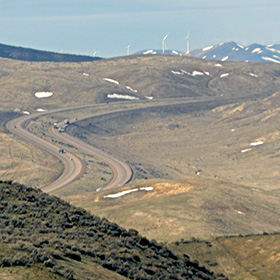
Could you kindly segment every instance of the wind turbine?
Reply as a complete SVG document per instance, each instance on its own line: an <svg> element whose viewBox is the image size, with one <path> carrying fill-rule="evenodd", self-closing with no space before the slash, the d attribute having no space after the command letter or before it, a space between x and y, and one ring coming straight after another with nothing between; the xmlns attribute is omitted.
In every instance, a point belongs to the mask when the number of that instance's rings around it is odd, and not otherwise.
<svg viewBox="0 0 280 280"><path fill-rule="evenodd" d="M130 49L131 43L126 47L127 51L127 56L131 55L130 54Z"/></svg>
<svg viewBox="0 0 280 280"><path fill-rule="evenodd" d="M185 40L187 40L187 49L186 54L187 56L190 52L190 39L189 30L188 33L187 37L185 37Z"/></svg>
<svg viewBox="0 0 280 280"><path fill-rule="evenodd" d="M94 49L93 54L94 58L97 54L98 52L99 54L99 51L95 51Z"/></svg>
<svg viewBox="0 0 280 280"><path fill-rule="evenodd" d="M167 49L167 46L165 42L165 41L167 38L169 34L168 34L163 38L162 43L162 52L164 55L165 49L166 47Z"/></svg>

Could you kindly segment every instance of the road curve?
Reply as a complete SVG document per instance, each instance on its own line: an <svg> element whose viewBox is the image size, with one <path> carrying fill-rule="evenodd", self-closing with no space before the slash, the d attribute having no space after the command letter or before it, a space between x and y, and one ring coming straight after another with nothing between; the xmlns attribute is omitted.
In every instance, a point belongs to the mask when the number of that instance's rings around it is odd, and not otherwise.
<svg viewBox="0 0 280 280"><path fill-rule="evenodd" d="M45 115L66 111L97 106L95 105L89 105L85 106L81 106L49 111L23 116L9 121L6 125L7 129L14 134L22 138L26 141L35 145L41 149L49 153L59 159L62 163L64 167L62 174L54 181L47 185L40 187L43 191L49 193L65 187L71 183L83 174L85 169L85 165L80 158L72 153L59 153L59 147L33 134L25 129L25 124L29 121ZM91 155L108 164L108 165L112 171L112 180L102 189L110 189L120 187L132 179L132 169L126 164L108 154L69 135L60 133L56 130L52 128L51 132L56 139L64 142L64 143L72 145L79 149L83 153Z"/></svg>
<svg viewBox="0 0 280 280"><path fill-rule="evenodd" d="M106 104L92 104L52 110L33 114L20 117L10 121L6 125L7 129L18 136L35 145L59 159L65 167L62 173L55 181L48 185L40 187L42 190L49 193L65 187L82 175L85 169L85 166L82 160L78 156L68 152L64 154L59 153L59 147L25 130L25 124L29 121L43 116L61 112L96 107L106 106ZM130 181L133 175L132 170L129 165L98 149L80 140L65 133L59 133L58 130L52 128L50 131L53 137L62 142L73 146L80 150L83 153L91 155L108 164L108 165L112 171L112 180L102 189L111 189L119 187ZM184 100L183 98L169 100L165 105L159 104L155 105L149 105L150 108L163 106L171 106L177 100L178 104L188 104L190 107L198 104L206 106L219 103L219 105L233 103L234 103L243 99L224 99L219 101L215 100L197 101ZM121 109L103 113L99 113L85 117L84 119L106 115L115 114L113 113L142 109L147 107L147 100L142 106L132 109ZM120 105L125 102L119 102ZM148 101L151 104L154 102Z"/></svg>

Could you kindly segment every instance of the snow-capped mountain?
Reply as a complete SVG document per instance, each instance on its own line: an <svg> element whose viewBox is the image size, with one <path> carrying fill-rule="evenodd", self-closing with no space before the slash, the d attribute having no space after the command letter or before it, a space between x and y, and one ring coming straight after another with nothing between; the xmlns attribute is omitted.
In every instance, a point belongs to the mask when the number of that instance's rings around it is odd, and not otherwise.
<svg viewBox="0 0 280 280"><path fill-rule="evenodd" d="M191 51L189 54L183 53L185 55L196 57L204 59L208 59L224 61L232 61L255 62L265 62L280 63L280 44L263 45L257 44L252 44L248 46L244 46L240 44L233 42L225 42L227 43L222 43L215 45L204 47L204 48Z"/></svg>

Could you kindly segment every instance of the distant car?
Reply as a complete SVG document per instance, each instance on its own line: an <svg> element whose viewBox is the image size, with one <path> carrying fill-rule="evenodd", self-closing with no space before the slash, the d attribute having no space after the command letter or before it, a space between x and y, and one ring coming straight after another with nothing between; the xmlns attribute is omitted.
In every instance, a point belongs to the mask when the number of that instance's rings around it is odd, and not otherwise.
<svg viewBox="0 0 280 280"><path fill-rule="evenodd" d="M65 150L63 149L59 149L59 153L62 154L66 153L65 152Z"/></svg>

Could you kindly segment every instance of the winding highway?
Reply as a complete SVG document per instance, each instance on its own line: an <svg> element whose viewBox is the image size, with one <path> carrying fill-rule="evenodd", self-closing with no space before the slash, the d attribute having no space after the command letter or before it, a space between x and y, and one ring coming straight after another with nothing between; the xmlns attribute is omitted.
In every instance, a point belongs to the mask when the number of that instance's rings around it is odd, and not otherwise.
<svg viewBox="0 0 280 280"><path fill-rule="evenodd" d="M88 105L86 106L81 106L49 111L27 115L9 121L6 126L9 131L30 143L58 158L62 163L64 167L62 174L53 182L45 186L40 187L43 191L49 193L65 187L81 176L85 170L85 163L76 155L67 151L67 153L59 153L59 147L41 138L26 130L25 126L28 121L35 119L44 115L49 115L60 112L92 107L97 105ZM100 150L84 142L65 133L59 133L58 130L52 128L51 131L52 136L57 140L75 147L81 152L93 156L99 160L106 163L112 171L112 176L111 181L102 189L112 189L123 185L130 181L133 175L132 169L127 164Z"/></svg>
<svg viewBox="0 0 280 280"><path fill-rule="evenodd" d="M26 141L35 145L41 149L49 153L59 159L62 163L64 167L62 174L54 181L47 185L39 187L45 192L50 193L65 187L81 176L85 171L85 164L78 156L68 151L65 153L58 153L61 147L57 146L52 143L33 134L25 129L25 126L27 122L45 115L51 115L57 113L82 109L104 106L107 104L95 104L93 105L86 105L59 109L35 113L17 118L10 121L6 124L7 129L14 134L22 138ZM61 133L56 129L52 127L49 131L51 135L59 142L76 147L81 153L90 155L107 164L112 171L112 177L110 182L101 189L113 189L122 186L130 181L133 176L133 172L130 166L99 149L80 140L66 133ZM166 107L178 104L185 104L191 111L197 106L208 107L221 105L227 103L234 103L241 99L221 100L187 101L182 98L177 99L179 100L173 99L165 104L152 104L155 102L138 102L140 106L136 108L112 110L112 111L104 113L98 113L85 117L80 120L107 115L112 115L116 113L138 110L149 107L149 108Z"/></svg>

